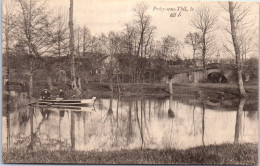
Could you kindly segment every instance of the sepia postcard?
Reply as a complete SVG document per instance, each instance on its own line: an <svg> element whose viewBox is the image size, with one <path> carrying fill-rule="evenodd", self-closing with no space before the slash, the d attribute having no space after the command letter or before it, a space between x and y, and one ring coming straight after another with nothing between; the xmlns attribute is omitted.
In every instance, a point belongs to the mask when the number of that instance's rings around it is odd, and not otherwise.
<svg viewBox="0 0 260 166"><path fill-rule="evenodd" d="M2 0L2 163L37 164L170 164L187 165L196 164L219 165L258 165L258 96L259 28L259 2L212 1L134 0Z"/></svg>

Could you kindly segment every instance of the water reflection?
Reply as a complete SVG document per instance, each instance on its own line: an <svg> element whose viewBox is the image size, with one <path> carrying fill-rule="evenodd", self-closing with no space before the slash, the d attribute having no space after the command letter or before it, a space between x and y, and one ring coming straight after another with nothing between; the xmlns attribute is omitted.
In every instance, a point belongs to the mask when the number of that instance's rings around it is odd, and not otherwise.
<svg viewBox="0 0 260 166"><path fill-rule="evenodd" d="M214 105L211 101L207 101L200 99L191 99L183 100L175 99L171 95L168 99L131 99L121 98L97 99L95 105L96 111L89 109L71 110L65 109L26 107L20 108L16 110L12 110L3 117L3 135L3 145L7 148L26 148L27 150L48 149L97 150L108 150L140 148L173 148L182 149L204 145L225 143L258 142L258 117L256 111L247 111L243 110L246 100L240 100L235 107L228 106L227 108L221 109L224 107L222 103Z"/></svg>
<svg viewBox="0 0 260 166"><path fill-rule="evenodd" d="M172 105L173 101L172 100L173 96L171 94L170 96L169 103L168 116L170 118L174 118L175 116L174 111L173 113Z"/></svg>
<svg viewBox="0 0 260 166"><path fill-rule="evenodd" d="M205 131L205 102L203 99L202 104L202 144L204 147L205 143L204 139Z"/></svg>
<svg viewBox="0 0 260 166"><path fill-rule="evenodd" d="M74 112L71 112L71 125L70 129L71 141L71 149L74 150L75 148L75 116Z"/></svg>
<svg viewBox="0 0 260 166"><path fill-rule="evenodd" d="M30 116L29 114L30 120L30 142L27 148L27 149L32 150L33 150L33 146L35 141L35 139L34 139L36 135L37 134L33 132L33 114L34 110L33 109L35 108L31 107L30 110ZM42 122L44 120L44 116L43 118ZM41 124L40 122L39 124Z"/></svg>

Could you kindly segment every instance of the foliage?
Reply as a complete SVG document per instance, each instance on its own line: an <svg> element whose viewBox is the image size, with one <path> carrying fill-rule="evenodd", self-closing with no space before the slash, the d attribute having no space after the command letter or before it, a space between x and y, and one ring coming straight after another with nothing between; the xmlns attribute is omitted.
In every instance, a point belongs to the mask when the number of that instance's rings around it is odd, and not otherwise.
<svg viewBox="0 0 260 166"><path fill-rule="evenodd" d="M244 68L243 69L244 73L248 73L250 76L250 80L254 81L258 81L259 76L258 69L258 58L252 57L251 58L247 60L244 64Z"/></svg>

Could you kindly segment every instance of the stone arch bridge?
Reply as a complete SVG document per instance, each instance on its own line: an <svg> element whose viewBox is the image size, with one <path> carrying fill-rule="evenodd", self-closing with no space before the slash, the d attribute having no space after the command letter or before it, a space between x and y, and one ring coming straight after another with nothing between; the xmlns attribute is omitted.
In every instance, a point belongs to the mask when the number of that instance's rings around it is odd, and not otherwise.
<svg viewBox="0 0 260 166"><path fill-rule="evenodd" d="M173 82L174 83L197 83L205 81L204 78L208 78L207 79L207 82L220 83L230 83L234 81L233 78L234 80L233 74L234 76L234 70L236 69L235 64L209 64L206 66L205 73L205 77L204 77L204 73L202 67L192 68L187 70L183 69L183 70L174 75Z"/></svg>

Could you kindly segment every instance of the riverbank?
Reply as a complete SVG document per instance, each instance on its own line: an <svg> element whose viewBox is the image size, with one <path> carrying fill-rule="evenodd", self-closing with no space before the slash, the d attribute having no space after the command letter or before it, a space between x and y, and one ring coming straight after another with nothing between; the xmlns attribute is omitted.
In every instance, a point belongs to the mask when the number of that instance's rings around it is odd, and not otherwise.
<svg viewBox="0 0 260 166"><path fill-rule="evenodd" d="M123 150L107 152L100 152L94 151L84 152L72 150L73 151L65 150L54 151L42 150L30 152L24 150L11 150L7 152L3 151L3 155L2 157L4 163L40 163L44 164L49 163L56 163L79 164L214 164L237 165L254 165L258 163L258 157L257 152L258 144L245 143L247 144L228 144L203 146L192 148L185 150L166 149L164 150L144 149L142 150L138 149L132 150Z"/></svg>
<svg viewBox="0 0 260 166"><path fill-rule="evenodd" d="M101 84L96 84L90 83L83 87L83 96L89 97L93 96L105 98L103 97L109 97L112 95L116 96L116 95L120 94L120 96L130 97L131 96L136 97L141 96L150 97L148 96L159 98L169 96L169 89L168 84L158 83L153 84L151 83L132 83L130 84L126 83L122 83L118 85L114 84L113 87L114 93L112 93L111 89L109 84L105 83ZM220 99L222 100L227 99L238 98L239 95L237 85L235 84L224 84L202 83L195 84L191 83L185 84L173 84L173 96L184 97L194 97ZM249 84L244 86L248 95L247 98L250 99L257 100L258 96L258 84ZM74 92L68 91L67 90L68 95L70 95ZM118 88L119 87L120 91L118 94Z"/></svg>

